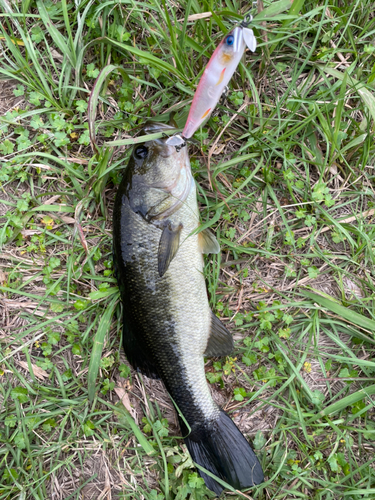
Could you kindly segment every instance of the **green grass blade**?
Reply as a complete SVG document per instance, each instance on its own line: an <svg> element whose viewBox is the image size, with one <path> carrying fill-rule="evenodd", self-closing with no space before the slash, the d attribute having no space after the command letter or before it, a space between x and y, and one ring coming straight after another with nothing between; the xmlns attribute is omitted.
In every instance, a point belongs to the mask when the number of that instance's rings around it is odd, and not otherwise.
<svg viewBox="0 0 375 500"><path fill-rule="evenodd" d="M339 151L341 146L342 141L338 142L339 138L340 131L340 127L342 122L342 116L344 109L344 103L346 91L348 74L349 73L345 72L340 89L337 105L335 111L334 129L333 134L333 144L337 151Z"/></svg>
<svg viewBox="0 0 375 500"><path fill-rule="evenodd" d="M42 20L46 28L64 57L66 56L69 60L72 65L75 66L75 56L70 49L63 36L53 23L46 9L44 4L41 0L37 0L37 6Z"/></svg>
<svg viewBox="0 0 375 500"><path fill-rule="evenodd" d="M305 2L305 0L294 0L289 9L289 10L288 14L296 18L300 12ZM270 56L274 50L275 50L277 46L279 41L283 38L283 34L282 32L276 36L275 39L274 43L268 48L269 52ZM291 20L287 20L283 21L282 27L282 31L286 30L289 25L294 21L292 18ZM269 8L273 6L272 4L271 6L267 8Z"/></svg>
<svg viewBox="0 0 375 500"><path fill-rule="evenodd" d="M125 71L120 67L110 64L103 68L99 74L93 86L90 96L88 106L88 121L91 146L94 152L98 152L96 141L95 123L97 106L99 100L100 94L101 89L107 78L113 71L117 70L123 76L124 80L128 82L129 78Z"/></svg>
<svg viewBox="0 0 375 500"><path fill-rule="evenodd" d="M345 397L334 403L328 406L323 410L321 411L315 416L308 421L307 424L310 424L320 418L324 417L328 417L333 415L345 409L349 406L353 405L357 402L365 398L375 394L375 385L371 385Z"/></svg>
<svg viewBox="0 0 375 500"><path fill-rule="evenodd" d="M121 139L113 141L109 141L105 143L106 146L110 146L114 147L116 146L131 145L140 144L149 141L155 140L161 138L165 135L172 135L179 131L178 129L168 129L162 132L154 133L126 139Z"/></svg>
<svg viewBox="0 0 375 500"><path fill-rule="evenodd" d="M329 299L317 294L304 290L301 292L315 302L352 324L364 329L368 332L375 332L375 321L345 307ZM369 337L368 341L375 344L375 341Z"/></svg>
<svg viewBox="0 0 375 500"><path fill-rule="evenodd" d="M294 1L288 0L281 0L274 2L259 13L254 16L254 22L264 21L271 18L274 18L280 14L290 9Z"/></svg>
<svg viewBox="0 0 375 500"><path fill-rule="evenodd" d="M149 442L137 425L133 418L128 411L121 402L115 407L111 406L114 410L124 416L127 422L131 428L137 440L144 450L147 455L151 456L157 453L155 449Z"/></svg>
<svg viewBox="0 0 375 500"><path fill-rule="evenodd" d="M368 90L364 84L360 82L352 76L348 76L347 81L353 85L366 106L371 114L375 122L375 98L373 94ZM327 66L327 67L320 68L326 73L336 78L341 81L343 81L346 74L340 71L333 68Z"/></svg>
<svg viewBox="0 0 375 500"><path fill-rule="evenodd" d="M175 75L187 85L191 86L191 82L180 72L173 66L159 58L148 52L141 50L136 47L119 42L106 37L100 40L110 44L124 51L129 52L135 55L139 58L157 68L161 71L167 74Z"/></svg>
<svg viewBox="0 0 375 500"><path fill-rule="evenodd" d="M73 213L75 212L74 208L68 206L62 205L41 205L34 208L30 210L34 212L43 211L51 212L66 213Z"/></svg>
<svg viewBox="0 0 375 500"><path fill-rule="evenodd" d="M74 68L76 64L76 56L75 47L72 34L71 23L71 19L69 18L69 14L68 5L66 1L67 0L62 0L61 4L62 6L63 15L65 24L65 28L68 34L68 40L70 48L70 51L71 63Z"/></svg>
<svg viewBox="0 0 375 500"><path fill-rule="evenodd" d="M99 370L104 341L106 335L109 330L114 310L118 301L118 296L114 297L107 307L100 320L97 331L95 335L88 371L88 392L90 401L93 401L96 391L96 381Z"/></svg>

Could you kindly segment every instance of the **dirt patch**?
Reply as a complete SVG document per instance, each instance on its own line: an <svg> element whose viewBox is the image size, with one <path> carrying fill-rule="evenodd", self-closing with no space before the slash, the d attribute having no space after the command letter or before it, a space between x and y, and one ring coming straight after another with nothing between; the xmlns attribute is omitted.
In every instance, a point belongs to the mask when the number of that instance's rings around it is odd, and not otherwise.
<svg viewBox="0 0 375 500"><path fill-rule="evenodd" d="M16 86L15 80L0 80L0 115L5 115L9 111L18 105L23 101L23 97L21 96L16 97L13 92L13 91Z"/></svg>
<svg viewBox="0 0 375 500"><path fill-rule="evenodd" d="M123 475L113 467L112 461L114 457L108 455L99 450L92 453L82 464L76 463L74 468L63 468L56 474L54 474L50 484L50 500L63 500L75 491L80 490L80 494L79 498L87 500L116 500L120 498L119 494L122 489L121 485L127 482Z"/></svg>

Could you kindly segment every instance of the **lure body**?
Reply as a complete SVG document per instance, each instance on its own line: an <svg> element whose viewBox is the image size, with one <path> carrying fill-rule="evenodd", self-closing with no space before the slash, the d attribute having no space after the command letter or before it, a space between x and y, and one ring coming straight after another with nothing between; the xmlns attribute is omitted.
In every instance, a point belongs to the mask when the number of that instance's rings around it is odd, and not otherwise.
<svg viewBox="0 0 375 500"><path fill-rule="evenodd" d="M252 30L241 26L235 28L223 39L215 50L204 72L196 90L185 127L182 133L183 137L189 139L200 126L210 115L216 106L225 88L235 71L247 45L253 53L256 48L256 39Z"/></svg>

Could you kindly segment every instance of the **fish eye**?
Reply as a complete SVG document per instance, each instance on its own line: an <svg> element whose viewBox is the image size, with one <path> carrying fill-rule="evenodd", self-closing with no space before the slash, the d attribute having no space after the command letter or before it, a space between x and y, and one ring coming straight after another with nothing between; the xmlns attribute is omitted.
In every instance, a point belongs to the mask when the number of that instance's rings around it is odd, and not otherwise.
<svg viewBox="0 0 375 500"><path fill-rule="evenodd" d="M230 46L233 45L234 41L234 36L232 35L228 35L225 41L226 41L226 44Z"/></svg>
<svg viewBox="0 0 375 500"><path fill-rule="evenodd" d="M136 159L141 160L146 158L148 154L148 149L146 146L142 145L138 146L137 146L134 151L134 155Z"/></svg>

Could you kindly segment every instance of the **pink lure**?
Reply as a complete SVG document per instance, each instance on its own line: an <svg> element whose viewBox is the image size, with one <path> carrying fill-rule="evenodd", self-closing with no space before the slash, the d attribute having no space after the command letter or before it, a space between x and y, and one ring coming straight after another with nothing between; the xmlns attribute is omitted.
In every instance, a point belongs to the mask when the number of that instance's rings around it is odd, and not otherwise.
<svg viewBox="0 0 375 500"><path fill-rule="evenodd" d="M225 88L236 69L244 52L246 45L253 53L256 48L256 39L251 29L239 26L233 29L221 42L214 52L203 74L196 90L182 136L188 140L200 126L209 116L216 106Z"/></svg>

